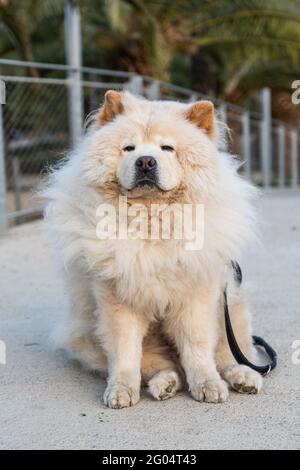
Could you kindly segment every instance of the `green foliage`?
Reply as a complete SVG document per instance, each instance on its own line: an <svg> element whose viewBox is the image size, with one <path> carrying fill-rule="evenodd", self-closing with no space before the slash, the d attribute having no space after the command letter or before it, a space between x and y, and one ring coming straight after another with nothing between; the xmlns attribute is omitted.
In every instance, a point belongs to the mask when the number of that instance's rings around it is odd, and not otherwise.
<svg viewBox="0 0 300 470"><path fill-rule="evenodd" d="M81 9L82 19L84 64L90 66L129 70L163 79L169 79L187 87L192 85L204 91L210 83L208 91L233 101L240 101L264 85L280 91L289 89L291 80L300 77L300 0L117 0L76 0ZM0 8L0 55L4 57L64 63L64 31L63 14L65 1L61 0L2 0ZM201 63L206 64L201 75Z"/></svg>

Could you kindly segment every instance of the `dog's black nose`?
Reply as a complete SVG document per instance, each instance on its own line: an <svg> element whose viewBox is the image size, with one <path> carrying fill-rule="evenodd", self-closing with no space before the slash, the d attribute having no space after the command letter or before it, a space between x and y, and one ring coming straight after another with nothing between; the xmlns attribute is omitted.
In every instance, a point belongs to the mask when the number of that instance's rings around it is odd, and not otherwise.
<svg viewBox="0 0 300 470"><path fill-rule="evenodd" d="M141 156L136 160L135 164L138 169L141 170L146 173L147 172L155 169L157 165L156 159L150 156Z"/></svg>

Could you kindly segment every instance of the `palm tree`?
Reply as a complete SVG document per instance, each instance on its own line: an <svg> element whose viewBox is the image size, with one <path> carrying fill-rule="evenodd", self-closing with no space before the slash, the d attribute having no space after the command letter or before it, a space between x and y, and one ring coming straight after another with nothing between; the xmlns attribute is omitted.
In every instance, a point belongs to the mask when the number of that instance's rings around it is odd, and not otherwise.
<svg viewBox="0 0 300 470"><path fill-rule="evenodd" d="M64 4L64 0L24 0L20 2L19 0L1 0L0 5L0 27L2 31L1 40L1 56L6 56L11 57L17 54L17 58L27 61L32 61L37 58L34 53L36 41L35 35L38 25L52 16L57 15L62 13ZM31 75L35 76L39 73L34 69L30 69Z"/></svg>
<svg viewBox="0 0 300 470"><path fill-rule="evenodd" d="M182 84L213 92L225 98L238 101L244 97L248 90L253 90L263 85L274 85L287 87L290 79L290 70L300 74L300 13L298 0L213 0L76 0L81 8L82 18L84 61L87 65L129 70L163 79L171 79L179 75ZM64 61L63 34L63 0L1 0L0 17L2 33L0 48L2 55L18 56L26 60L33 60L60 62ZM280 80L273 75L280 68Z"/></svg>

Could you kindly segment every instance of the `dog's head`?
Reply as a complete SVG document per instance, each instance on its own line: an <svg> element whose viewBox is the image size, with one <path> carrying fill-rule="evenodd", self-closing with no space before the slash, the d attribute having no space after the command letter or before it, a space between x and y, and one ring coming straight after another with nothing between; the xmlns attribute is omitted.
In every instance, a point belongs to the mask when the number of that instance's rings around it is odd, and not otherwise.
<svg viewBox="0 0 300 470"><path fill-rule="evenodd" d="M105 101L96 118L89 137L88 156L86 163L86 173L91 183L100 190L113 192L135 198L151 198L176 199L176 194L182 194L195 188L207 187L208 181L214 180L216 153L217 128L213 104L208 101L200 101L193 104L185 104L169 101L149 101L126 92L108 91L105 96Z"/></svg>

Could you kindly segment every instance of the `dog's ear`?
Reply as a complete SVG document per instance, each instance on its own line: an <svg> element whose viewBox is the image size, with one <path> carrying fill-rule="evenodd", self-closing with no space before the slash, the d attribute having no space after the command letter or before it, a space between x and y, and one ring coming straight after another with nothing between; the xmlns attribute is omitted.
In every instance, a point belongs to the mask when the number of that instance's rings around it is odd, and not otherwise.
<svg viewBox="0 0 300 470"><path fill-rule="evenodd" d="M111 121L119 114L123 113L122 94L114 90L110 90L105 93L105 98L104 103L100 111L98 119L98 124L103 125Z"/></svg>
<svg viewBox="0 0 300 470"><path fill-rule="evenodd" d="M203 100L204 101L199 101L195 103L190 106L186 113L186 117L189 121L193 122L196 126L203 130L209 137L214 138L216 134L217 127L215 117L214 106L212 102Z"/></svg>

